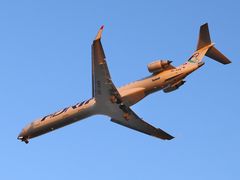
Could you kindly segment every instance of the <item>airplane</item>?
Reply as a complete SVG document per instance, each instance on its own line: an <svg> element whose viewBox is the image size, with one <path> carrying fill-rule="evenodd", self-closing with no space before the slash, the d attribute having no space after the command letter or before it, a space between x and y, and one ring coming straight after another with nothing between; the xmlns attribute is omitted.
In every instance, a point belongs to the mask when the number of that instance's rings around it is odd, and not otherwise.
<svg viewBox="0 0 240 180"><path fill-rule="evenodd" d="M204 55L223 64L228 64L232 62L215 48L213 43L211 41L207 22L200 27L199 37L196 51L192 55L185 63L177 67L173 67L171 60L158 60L148 64L148 70L152 75L128 84L117 89L112 80L108 68L103 48L101 43L101 39L104 26L101 27L96 36L92 44L92 98L63 109L32 122L23 129L17 138L27 144L31 138L34 138L57 129L94 115L105 115L111 118L111 121L134 130L165 140L172 140L174 137L161 129L157 128L146 122L135 113L130 107L138 102L150 94L160 90L166 93L176 90L185 83L184 78L199 68L204 65L203 59Z"/></svg>

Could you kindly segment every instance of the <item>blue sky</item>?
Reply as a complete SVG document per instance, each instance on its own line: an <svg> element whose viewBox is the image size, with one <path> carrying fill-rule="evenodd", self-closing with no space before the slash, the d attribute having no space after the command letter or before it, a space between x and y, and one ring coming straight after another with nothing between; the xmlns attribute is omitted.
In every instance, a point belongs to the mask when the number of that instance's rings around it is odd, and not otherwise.
<svg viewBox="0 0 240 180"><path fill-rule="evenodd" d="M240 132L239 111L240 93L239 59L240 5L238 1L172 1L134 1L68 1L54 0L30 1L25 0L17 1L0 1L0 48L1 116L0 179L59 179L137 179L141 180L154 179L173 180L171 179L189 180L216 179L220 180L231 179L239 179L240 146L239 142ZM95 116L32 140L28 145L17 141L16 137L22 128L31 121L38 118L91 97L91 43L101 25L105 25L102 42L105 50L112 78L117 87L148 75L147 64L157 59L168 59L173 60L173 65L178 65L184 62L196 48L199 26L208 21L212 40L216 45L233 63L225 66L205 57L206 65L188 77L186 83L177 91L167 94L159 92L148 97L133 107L136 112L147 121L167 131L176 137L173 141L163 141L111 123L107 117L101 116Z"/></svg>

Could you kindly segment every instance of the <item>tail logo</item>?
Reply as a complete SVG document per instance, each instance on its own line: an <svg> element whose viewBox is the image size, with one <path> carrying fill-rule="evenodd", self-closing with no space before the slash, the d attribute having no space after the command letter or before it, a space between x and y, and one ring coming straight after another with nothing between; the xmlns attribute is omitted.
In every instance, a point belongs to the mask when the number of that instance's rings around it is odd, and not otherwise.
<svg viewBox="0 0 240 180"><path fill-rule="evenodd" d="M189 59L188 62L195 63L199 61L198 57L199 55L198 51L197 53L193 54Z"/></svg>

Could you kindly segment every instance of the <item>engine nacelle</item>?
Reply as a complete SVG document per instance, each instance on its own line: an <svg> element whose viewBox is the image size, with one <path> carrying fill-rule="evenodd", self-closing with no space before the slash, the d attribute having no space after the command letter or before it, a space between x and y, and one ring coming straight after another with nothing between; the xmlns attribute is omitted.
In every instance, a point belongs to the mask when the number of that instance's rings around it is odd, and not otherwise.
<svg viewBox="0 0 240 180"><path fill-rule="evenodd" d="M185 83L187 81L181 81L176 83L172 85L171 85L164 89L162 90L166 93L173 91L177 89Z"/></svg>
<svg viewBox="0 0 240 180"><path fill-rule="evenodd" d="M148 67L148 71L152 73L158 73L162 71L168 67L171 63L173 61L165 60L157 60L159 61L155 61L151 63L149 63L147 67Z"/></svg>

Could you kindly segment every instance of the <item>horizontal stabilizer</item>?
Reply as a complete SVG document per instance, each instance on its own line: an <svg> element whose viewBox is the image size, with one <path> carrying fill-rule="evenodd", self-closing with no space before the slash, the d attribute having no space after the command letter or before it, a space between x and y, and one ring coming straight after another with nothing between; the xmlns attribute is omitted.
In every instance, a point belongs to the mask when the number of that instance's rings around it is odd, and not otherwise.
<svg viewBox="0 0 240 180"><path fill-rule="evenodd" d="M207 57L211 58L223 64L227 64L231 63L231 61L219 51L214 47L212 47L207 51L206 56L209 56Z"/></svg>

